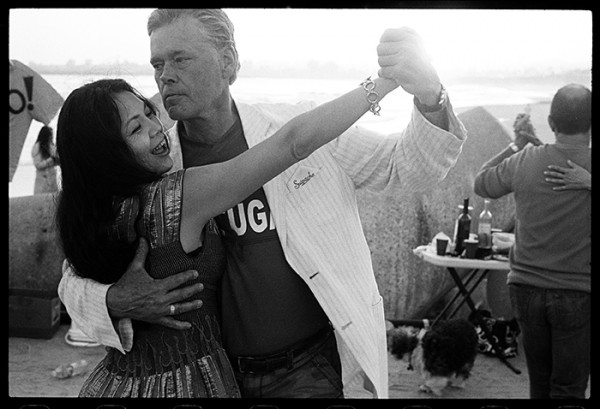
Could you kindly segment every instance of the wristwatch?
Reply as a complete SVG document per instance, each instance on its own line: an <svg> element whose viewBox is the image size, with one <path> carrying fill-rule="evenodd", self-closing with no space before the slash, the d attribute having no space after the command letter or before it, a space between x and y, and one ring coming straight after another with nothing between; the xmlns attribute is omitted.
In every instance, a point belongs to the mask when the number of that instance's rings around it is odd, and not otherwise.
<svg viewBox="0 0 600 409"><path fill-rule="evenodd" d="M438 101L435 105L428 105L422 104L415 95L413 99L415 105L420 112L425 113L437 112L443 109L447 100L447 93L445 88L442 83L441 87L441 91L439 96Z"/></svg>
<svg viewBox="0 0 600 409"><path fill-rule="evenodd" d="M519 147L513 142L512 141L509 145L512 151L516 153L520 151Z"/></svg>

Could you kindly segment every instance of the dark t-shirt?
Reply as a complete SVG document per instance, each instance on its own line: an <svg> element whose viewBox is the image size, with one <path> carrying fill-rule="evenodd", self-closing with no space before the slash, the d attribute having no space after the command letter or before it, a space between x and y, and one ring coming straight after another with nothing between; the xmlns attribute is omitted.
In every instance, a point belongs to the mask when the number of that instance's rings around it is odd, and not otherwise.
<svg viewBox="0 0 600 409"><path fill-rule="evenodd" d="M328 318L306 284L291 268L285 258L264 190L260 188L238 205L216 217L216 221L223 234L227 252L227 271L222 280L221 291L222 323L224 346L230 356L251 356L272 354L284 349L310 336L328 324ZM228 160L248 149L239 117L236 123L217 143L211 145L187 140L182 126L178 125L183 155L183 167L204 165Z"/></svg>

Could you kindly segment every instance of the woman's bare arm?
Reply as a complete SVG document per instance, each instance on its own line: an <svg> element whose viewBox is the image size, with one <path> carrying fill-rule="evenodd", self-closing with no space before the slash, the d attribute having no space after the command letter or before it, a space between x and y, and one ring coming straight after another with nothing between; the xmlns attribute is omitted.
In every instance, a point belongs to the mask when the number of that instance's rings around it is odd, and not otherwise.
<svg viewBox="0 0 600 409"><path fill-rule="evenodd" d="M267 139L236 157L226 162L187 169L184 178L182 224L182 238L186 230L190 236L196 235L208 220L237 204L270 180L293 164L305 158L317 149L340 135L369 110L370 104L366 97L366 91L359 87L331 101L321 105L292 119ZM378 77L375 81L375 90L381 98L398 86L394 81Z"/></svg>

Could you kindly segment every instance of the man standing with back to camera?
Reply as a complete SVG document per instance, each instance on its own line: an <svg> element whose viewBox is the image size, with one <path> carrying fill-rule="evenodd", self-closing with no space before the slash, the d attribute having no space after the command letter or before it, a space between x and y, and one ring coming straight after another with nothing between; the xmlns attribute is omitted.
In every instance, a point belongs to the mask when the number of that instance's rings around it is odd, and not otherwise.
<svg viewBox="0 0 600 409"><path fill-rule="evenodd" d="M223 340L244 397L341 398L351 387L365 387L374 397L388 397L388 370L383 302L375 280L369 251L359 217L354 189L366 188L398 195L430 188L445 177L459 155L467 133L453 112L444 89L415 32L409 29L386 30L378 47L380 76L392 78L414 97L415 109L405 131L388 137L355 127L268 183L237 206L216 218L227 248L228 268L221 286ZM235 81L239 67L231 23L223 11L211 9L177 10L155 9L148 21L152 63L164 106L171 118L177 121L170 132L176 169L228 160L267 137L291 118L311 108L313 104L242 104L234 101L228 87ZM163 280L151 280L144 269L147 243L141 239L138 251L126 273L114 285L106 286L77 276L67 264L58 291L69 312L88 335L125 353L133 341L131 318L185 329L187 325L168 316L201 306L185 301L198 287L179 287L194 274L186 271Z"/></svg>
<svg viewBox="0 0 600 409"><path fill-rule="evenodd" d="M548 166L566 166L569 162L578 164L591 174L591 90L579 84L569 84L559 89L552 99L548 121L555 136L555 143L523 149L528 142L527 136L517 133L515 142L484 164L475 178L474 190L480 197L497 198L513 193L516 206L515 241L510 250L510 269L507 280L512 307L522 332L523 343L528 371L531 398L584 398L590 372L591 322L591 177L588 189L566 190L557 189L546 180L544 173Z"/></svg>

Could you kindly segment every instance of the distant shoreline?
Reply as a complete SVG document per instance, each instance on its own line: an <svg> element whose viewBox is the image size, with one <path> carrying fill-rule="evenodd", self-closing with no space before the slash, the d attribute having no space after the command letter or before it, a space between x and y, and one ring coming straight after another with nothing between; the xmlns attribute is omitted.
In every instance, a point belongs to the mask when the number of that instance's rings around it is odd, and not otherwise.
<svg viewBox="0 0 600 409"><path fill-rule="evenodd" d="M33 194L33 189L35 177L35 168L27 155L25 160L20 163L12 183L9 183L9 198L14 197L25 196ZM512 124L517 114L523 112L524 106L511 104L505 105L479 105L459 108L455 108L455 112L458 114L477 107L482 107L495 117L506 129L509 134L512 138ZM539 102L530 105L532 122L538 136L544 143L554 143L554 137L546 121L549 109L549 102Z"/></svg>
<svg viewBox="0 0 600 409"><path fill-rule="evenodd" d="M253 78L321 79L356 79L365 75L364 68L340 67L334 62L318 62L312 61L303 66L292 65L294 66L279 65L265 66L249 61L242 61L242 67L238 77ZM501 81L508 83L526 80L530 82L564 81L584 83L591 83L591 71L582 69L559 72L515 73L508 72L488 73L461 75L448 75L446 81L452 83L463 82L467 81L473 83L495 81ZM29 66L42 75L143 75L154 75L153 69L149 65L132 63L126 61L121 63L91 64L70 64L56 65L38 64L34 62L28 62Z"/></svg>

